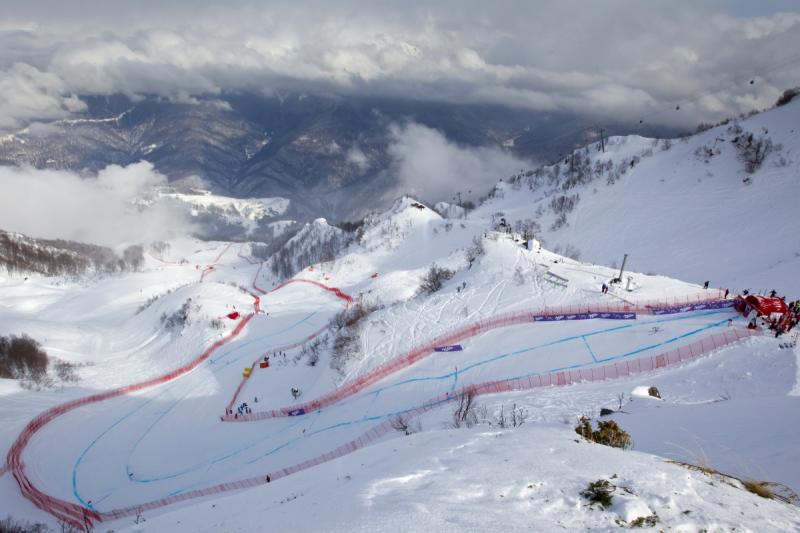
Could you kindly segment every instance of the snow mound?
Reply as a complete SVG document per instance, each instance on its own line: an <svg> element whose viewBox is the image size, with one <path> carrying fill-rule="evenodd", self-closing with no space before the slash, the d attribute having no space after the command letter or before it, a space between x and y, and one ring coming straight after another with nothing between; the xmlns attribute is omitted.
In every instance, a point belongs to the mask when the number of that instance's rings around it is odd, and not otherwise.
<svg viewBox="0 0 800 533"><path fill-rule="evenodd" d="M788 531L800 528L800 515L796 508L774 501L766 500L728 484L711 482L709 477L643 453L623 451L583 441L563 426L524 426L516 430L500 431L472 430L428 431L373 446L276 484L151 518L127 531L174 531L259 530L266 515L273 530L345 532L360 531L470 531L501 532L530 530L545 531L619 530L649 516L659 530L700 531L712 525L717 530ZM591 504L580 495L587 485L602 478L613 484L612 506L606 510Z"/></svg>

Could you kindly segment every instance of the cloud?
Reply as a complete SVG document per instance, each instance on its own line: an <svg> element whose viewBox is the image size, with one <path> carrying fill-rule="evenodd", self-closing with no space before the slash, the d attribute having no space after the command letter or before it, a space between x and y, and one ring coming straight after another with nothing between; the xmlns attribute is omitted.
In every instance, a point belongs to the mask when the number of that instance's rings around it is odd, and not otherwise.
<svg viewBox="0 0 800 533"><path fill-rule="evenodd" d="M741 2L585 2L574 0L535 2L512 0L498 4L458 0L394 3L343 0L339 2L232 1L223 6L209 0L147 0L129 3L88 0L81 11L56 0L6 0L0 36L0 77L15 90L13 102L0 102L0 128L34 119L54 118L76 111L73 94L152 94L187 102L200 95L218 95L226 91L324 90L341 93L466 102L488 102L548 111L564 110L600 116L682 125L771 105L782 90L797 83L800 61L794 52L800 47L800 15L797 4L779 1L760 8ZM680 103L683 113L666 113Z"/></svg>
<svg viewBox="0 0 800 533"><path fill-rule="evenodd" d="M166 177L155 171L151 163L145 161L123 167L112 164L88 179L71 172L13 167L0 167L0 228L40 238L60 238L115 247L127 244L164 240L188 234L193 228L185 213L170 209L166 203L157 203L143 210L132 201L154 187L166 184Z"/></svg>
<svg viewBox="0 0 800 533"><path fill-rule="evenodd" d="M86 110L85 104L69 91L67 84L56 74L41 71L34 67L23 63L15 63L10 68L0 71L0 129L18 127L27 121L33 119L53 119L66 117L73 113Z"/></svg>
<svg viewBox="0 0 800 533"><path fill-rule="evenodd" d="M395 172L399 180L399 193L407 193L426 201L452 201L456 193L461 193L463 200L476 199L495 185L498 179L506 177L532 166L532 162L521 160L498 148L479 148L463 147L450 142L441 132L416 123L411 122L403 125L394 124L390 128L392 140L388 151L393 160L391 172Z"/></svg>
<svg viewBox="0 0 800 533"><path fill-rule="evenodd" d="M347 152L346 157L347 162L354 166L362 173L367 171L371 165L368 157L358 145L354 144Z"/></svg>

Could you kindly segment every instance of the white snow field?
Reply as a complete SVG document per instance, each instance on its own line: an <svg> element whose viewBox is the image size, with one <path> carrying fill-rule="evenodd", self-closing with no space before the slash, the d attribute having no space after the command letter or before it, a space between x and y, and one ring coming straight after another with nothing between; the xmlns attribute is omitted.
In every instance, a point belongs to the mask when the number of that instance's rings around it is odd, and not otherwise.
<svg viewBox="0 0 800 533"><path fill-rule="evenodd" d="M536 220L541 226L540 234L552 250L569 246L580 251L582 259L601 264L620 264L623 252L629 254L629 268L644 272L651 271L697 283L709 280L716 286L755 291L776 289L794 294L800 294L800 234L792 229L800 196L800 100L738 121L743 132L730 131L732 122L686 138L667 141L634 136L608 138L603 154L596 142L575 155L589 158L588 172L582 181L566 191L562 186L571 166L563 160L559 165L544 168L541 176L524 177L515 183L503 182L498 188L498 196L482 205L469 216L482 217L501 211L509 222L526 219ZM732 141L750 132L757 138L771 139L773 148L758 169L749 175ZM556 195L580 196L574 210L566 214L566 225L553 230L556 213L549 207ZM557 171L562 181L554 186L548 178ZM598 171L599 164L609 167Z"/></svg>
<svg viewBox="0 0 800 533"><path fill-rule="evenodd" d="M148 207L161 203L167 203L174 209L185 212L192 217L197 217L203 215L215 215L229 224L240 225L250 232L256 227L261 219L272 218L286 214L289 208L290 200L281 197L267 198L252 198L242 199L223 196L213 194L209 191L201 189L192 189L192 194L176 192L170 188L161 188L153 191L136 200L137 206ZM271 223L276 229L280 229L281 223Z"/></svg>
<svg viewBox="0 0 800 533"><path fill-rule="evenodd" d="M800 525L797 512L778 502L761 499L733 486L642 453L589 444L561 426L549 424L527 424L518 429L503 431L484 427L458 430L429 429L413 435L383 442L346 457L300 473L282 483L173 511L121 529L132 532L183 531L267 531L392 532L555 531L618 531L640 517L659 516L655 530L696 531L796 531ZM579 495L590 482L605 478L616 486L610 510L590 506Z"/></svg>
<svg viewBox="0 0 800 533"><path fill-rule="evenodd" d="M674 459L712 467L742 479L771 480L800 490L800 387L797 348L781 348L788 340L753 335L720 291L666 277L632 272L630 290L615 283L605 295L599 286L619 274L619 270L565 258L533 243L526 249L516 235L490 231L493 212L524 212L523 196L507 194L461 219L447 219L407 197L367 221L360 236L334 261L307 268L285 284L274 278L267 266L250 257L248 244L181 240L149 258L142 272L76 280L2 275L0 283L0 333L26 333L39 340L50 355L79 364L80 380L37 391L23 390L16 381L0 380L0 447L8 452L0 480L0 514L55 524L55 517L94 524L98 530L169 531L406 531L612 530L646 518L658 528L684 531L788 531L800 529L799 507L750 494L735 480L707 475L666 461ZM634 450L623 451L582 441L573 430L580 415L598 416L601 407L617 409L622 392L622 410L612 417L633 436ZM332 365L334 337L343 333L329 323L343 309L361 304L377 308L357 326L358 335ZM472 429L451 429L453 400L473 386L487 415ZM766 269L787 241L772 240L730 274L743 276L760 268L768 285L776 273ZM610 509L589 505L579 492L601 477L617 486ZM437 293L417 296L420 279L434 263L455 272ZM527 423L515 429L490 425L498 411L515 405L528 411ZM669 240L658 253L669 266L682 264L680 244ZM303 347L324 336L319 361L312 366ZM410 436L389 428L400 416L422 430ZM649 386L658 386L662 400L640 395ZM446 337L458 349L432 351ZM614 248L605 240L609 253L628 251L627 240ZM257 363L270 356L267 369Z"/></svg>

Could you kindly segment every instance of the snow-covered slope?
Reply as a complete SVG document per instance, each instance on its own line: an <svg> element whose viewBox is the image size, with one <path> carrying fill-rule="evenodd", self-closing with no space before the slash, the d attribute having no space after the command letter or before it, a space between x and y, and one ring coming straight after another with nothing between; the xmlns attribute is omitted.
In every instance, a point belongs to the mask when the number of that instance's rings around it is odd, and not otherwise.
<svg viewBox="0 0 800 533"><path fill-rule="evenodd" d="M616 269L564 257L498 222L520 220L538 193L507 185L507 191L463 218L449 219L412 198L401 198L388 211L371 216L349 237L319 218L291 238L290 280L253 256L249 244L184 239L150 249L141 271L76 280L12 275L0 279L0 334L29 333L52 355L78 364L79 383L61 382L42 391L23 390L15 380L0 380L0 450L10 450L0 476L0 514L54 522L54 516L85 517L101 528L164 531L291 529L299 531L386 530L616 529L642 517L663 529L785 531L800 528L798 507L750 494L731 478L711 477L664 461L668 458L704 464L743 479L770 480L800 489L798 348L787 337L755 336L721 292L661 275L642 273L633 250L624 281L601 293L600 286L619 274ZM581 440L573 429L580 415L598 416L600 408L620 409L613 417L632 435L634 451L618 451ZM454 404L469 390L479 391L475 428L452 429ZM579 493L598 478L617 486L610 509L591 509ZM498 428L498 414L515 406L528 412L522 429ZM633 154L649 141L619 141L617 154ZM664 399L642 398L638 392L655 384ZM422 431L408 438L395 428L400 421ZM660 256L671 269L683 249ZM634 175L630 170L606 191L614 191ZM49 407L41 425L28 422ZM762 258L738 266L755 271ZM325 250L335 240L344 249ZM685 248L701 253L694 240ZM435 274L438 284L421 283Z"/></svg>
<svg viewBox="0 0 800 533"><path fill-rule="evenodd" d="M172 188L161 188L152 191L137 200L137 204L143 209L159 203L165 203L178 212L185 212L197 222L197 231L201 236L235 238L241 238L249 236L263 239L280 232L280 222L275 218L287 216L291 201L282 197L266 198L250 198L244 199L228 197L213 194L209 191L200 189L191 189L187 192L181 192Z"/></svg>
<svg viewBox="0 0 800 533"><path fill-rule="evenodd" d="M285 214L289 205L289 200L282 198L239 199L214 195L207 191L201 191L197 194L186 194L174 192L164 192L159 197L174 199L189 204L192 209L192 215L196 216L204 211L211 211L218 210L236 220L247 221L253 225L261 219L267 217L272 217Z"/></svg>
<svg viewBox="0 0 800 533"><path fill-rule="evenodd" d="M308 266L318 263L332 261L336 256L347 244L349 240L348 234L337 227L329 225L324 218L319 218L305 224L273 253L269 260L269 266L273 273L282 278L287 278Z"/></svg>
<svg viewBox="0 0 800 533"><path fill-rule="evenodd" d="M624 253L629 253L629 266L637 270L657 272L696 282L711 280L712 285L755 291L765 288L800 293L800 236L793 230L800 196L800 99L789 104L739 121L739 129L732 122L684 139L660 140L632 136L608 138L602 153L598 142L575 152L576 156L499 185L494 196L469 216L483 218L500 211L511 222L529 219L538 223L537 237L541 237L551 249L578 251L583 259L605 265L620 264ZM748 150L749 132L754 136L747 157L753 159L753 146L761 139L773 143L760 166L750 174L742 154ZM560 214L566 215L562 223L557 222ZM576 203L570 211L570 197Z"/></svg>
<svg viewBox="0 0 800 533"><path fill-rule="evenodd" d="M628 527L638 518L654 517L655 530L702 531L790 531L800 529L800 515L784 504L760 499L738 487L642 453L626 452L584 442L562 426L527 424L514 431L488 428L443 431L436 428L378 445L273 486L172 512L122 530L132 532L185 531L251 531L402 532L615 531ZM609 510L590 505L580 494L591 482L605 478L616 487Z"/></svg>

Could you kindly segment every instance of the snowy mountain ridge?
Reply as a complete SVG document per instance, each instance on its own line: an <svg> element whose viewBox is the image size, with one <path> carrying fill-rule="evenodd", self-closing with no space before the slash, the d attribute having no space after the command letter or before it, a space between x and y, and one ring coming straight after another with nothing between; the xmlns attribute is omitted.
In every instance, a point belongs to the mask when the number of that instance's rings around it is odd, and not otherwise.
<svg viewBox="0 0 800 533"><path fill-rule="evenodd" d="M319 219L276 236L277 249L260 255L258 243L179 239L150 248L139 271L85 279L13 275L0 280L0 334L29 334L52 356L75 364L78 380L27 391L14 379L0 379L0 445L6 459L0 470L0 512L57 526L56 520L131 531L293 530L298 531L481 531L648 528L694 531L710 530L781 531L800 529L800 513L790 490L800 488L799 426L800 354L795 337L748 328L748 321L732 308L736 294L702 286L696 278L717 256L702 232L687 232L677 241L655 218L669 201L676 225L696 223L698 209L715 230L732 225L730 205L717 206L694 193L706 187L727 200L790 203L795 147L780 129L798 110L790 106L761 118L770 135L779 136L787 166L767 157L749 184L708 177L696 185L696 168L733 169L742 164L722 148L705 164L703 133L648 157L648 139L612 139L599 157L613 157L611 168L589 149L590 169L599 161L604 170L590 180L562 161L558 173L569 181L548 180L555 167L501 184L492 198L468 213L406 197L345 231ZM743 255L726 243L724 261L735 262L720 278L759 274L780 289L782 269L769 269L769 260L782 257L785 240L764 238ZM578 225L590 235L572 246L631 255L618 284L619 267L582 261L549 250L560 235L579 236ZM633 450L615 449L583 439L575 430L581 416L615 422L630 434ZM686 185L685 195L645 195L670 170L674 188ZM789 503L752 494L743 482L759 482L785 495ZM774 221L761 216L742 235L769 235ZM655 259L621 220L656 239ZM591 502L591 487L609 487L609 505ZM661 275L658 260L666 270L685 266L689 282ZM468 417L457 414L471 391L480 391ZM613 184L587 193L617 170ZM620 224L620 236L609 237L611 224ZM561 228L548 229L565 212ZM753 131L755 116L741 126ZM781 291L790 302L798 292ZM656 262L650 274L639 267ZM559 200L578 193L580 201Z"/></svg>
<svg viewBox="0 0 800 533"><path fill-rule="evenodd" d="M620 264L623 253L628 253L632 265L641 270L654 271L697 282L710 279L718 286L753 290L777 288L794 293L800 292L800 285L796 273L800 268L800 240L794 232L783 229L793 227L796 201L800 195L800 103L798 99L788 104L741 120L733 121L682 139L648 139L636 136L612 137L602 144L597 142L576 151L557 164L531 171L498 184L492 196L471 215L480 218L499 212L513 225L529 221L546 245L601 264Z"/></svg>
<svg viewBox="0 0 800 533"><path fill-rule="evenodd" d="M289 200L281 198L238 199L214 195L209 191L199 191L199 194L187 194L172 192L164 192L160 194L160 198L170 198L184 202L192 206L192 215L195 216L203 210L210 210L215 208L229 214L254 223L265 217L273 217L285 214L289 206Z"/></svg>
<svg viewBox="0 0 800 533"><path fill-rule="evenodd" d="M146 209L160 203L167 203L173 209L179 212L185 212L203 227L229 227L233 233L232 237L246 238L251 235L259 239L266 236L262 233L253 234L268 227L279 217L287 218L291 202L284 198L254 198L242 199L216 195L207 190L192 188L187 191L180 191L170 187L161 187L148 192L134 201L137 206ZM204 230L200 229L201 236Z"/></svg>

